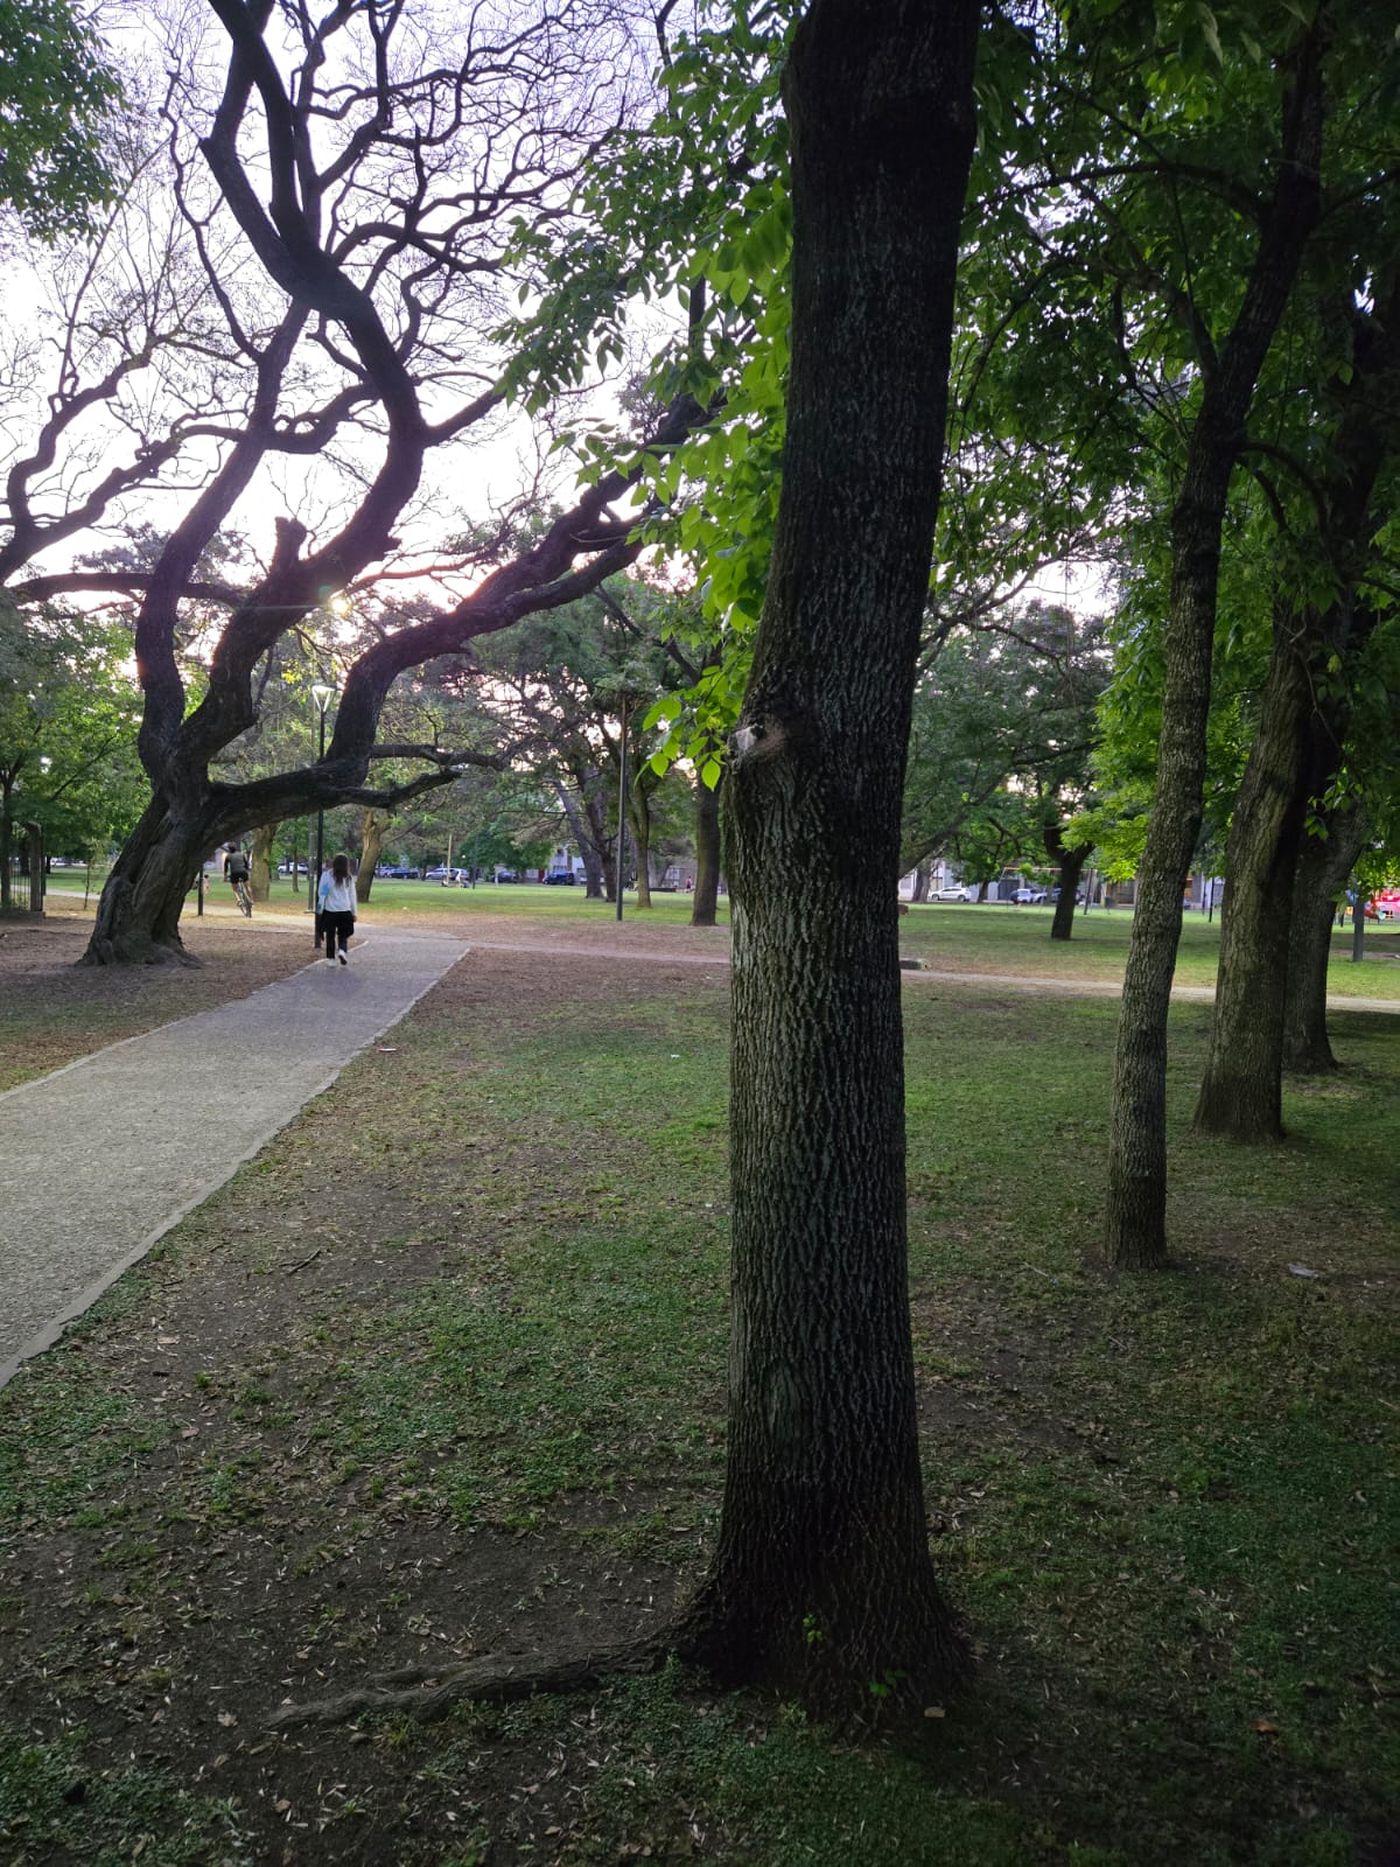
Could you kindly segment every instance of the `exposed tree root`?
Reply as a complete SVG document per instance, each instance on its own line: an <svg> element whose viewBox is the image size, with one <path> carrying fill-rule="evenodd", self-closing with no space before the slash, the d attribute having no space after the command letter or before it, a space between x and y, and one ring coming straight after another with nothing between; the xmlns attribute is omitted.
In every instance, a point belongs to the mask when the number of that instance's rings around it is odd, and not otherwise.
<svg viewBox="0 0 1400 1867"><path fill-rule="evenodd" d="M972 1668L970 1650L962 1632L950 1623L931 1643L923 1678L890 1676L884 1696L870 1695L870 1667L856 1670L783 1668L773 1653L761 1651L731 1619L717 1618L703 1593L650 1637L601 1647L572 1658L532 1658L514 1662L483 1658L445 1669L408 1668L391 1671L343 1693L303 1703L285 1702L267 1718L267 1728L277 1731L344 1724L364 1713L398 1713L426 1723L441 1719L462 1703L504 1704L543 1694L563 1694L598 1687L613 1678L651 1675L675 1660L704 1674L720 1689L774 1690L800 1698L817 1717L864 1734L922 1721L930 1704L940 1705L967 1684Z"/></svg>
<svg viewBox="0 0 1400 1867"><path fill-rule="evenodd" d="M501 1704L545 1693L563 1693L590 1688L615 1675L641 1675L660 1670L676 1648L673 1635L607 1647L570 1659L531 1659L512 1664L486 1658L441 1671L405 1669L383 1675L377 1681L325 1699L281 1705L266 1722L274 1730L342 1724L366 1712L398 1712L428 1723L446 1716L457 1704L467 1701Z"/></svg>
<svg viewBox="0 0 1400 1867"><path fill-rule="evenodd" d="M202 968L203 962L185 948L180 940L166 941L147 935L125 934L112 937L100 937L95 933L81 958L75 963L80 967L176 965L191 969Z"/></svg>

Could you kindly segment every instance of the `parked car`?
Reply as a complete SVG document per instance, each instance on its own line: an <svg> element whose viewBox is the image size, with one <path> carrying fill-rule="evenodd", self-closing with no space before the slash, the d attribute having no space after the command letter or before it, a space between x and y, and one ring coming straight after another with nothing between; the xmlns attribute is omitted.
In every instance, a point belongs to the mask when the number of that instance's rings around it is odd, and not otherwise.
<svg viewBox="0 0 1400 1867"><path fill-rule="evenodd" d="M963 885L950 885L935 890L930 899L941 902L969 902L975 899L974 891Z"/></svg>
<svg viewBox="0 0 1400 1867"><path fill-rule="evenodd" d="M1388 921L1400 918L1400 889L1393 888L1380 891L1366 905L1365 916L1380 921Z"/></svg>
<svg viewBox="0 0 1400 1867"><path fill-rule="evenodd" d="M445 885L453 879L454 872L445 866L439 865L425 871L424 879L430 881L437 881Z"/></svg>
<svg viewBox="0 0 1400 1867"><path fill-rule="evenodd" d="M576 885L577 878L573 869L552 871L545 878L546 885Z"/></svg>
<svg viewBox="0 0 1400 1867"><path fill-rule="evenodd" d="M1015 904L1041 904L1047 901L1047 893L1046 889L1027 886L1023 886L1013 892L1011 899Z"/></svg>
<svg viewBox="0 0 1400 1867"><path fill-rule="evenodd" d="M517 883L521 878L516 871L509 869L498 869L495 874L494 879L497 883Z"/></svg>

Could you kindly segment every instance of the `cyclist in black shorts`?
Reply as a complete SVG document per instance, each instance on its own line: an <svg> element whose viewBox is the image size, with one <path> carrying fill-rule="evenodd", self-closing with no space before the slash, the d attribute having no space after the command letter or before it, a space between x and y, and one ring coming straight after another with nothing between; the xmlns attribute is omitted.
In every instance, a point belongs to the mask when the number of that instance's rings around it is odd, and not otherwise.
<svg viewBox="0 0 1400 1867"><path fill-rule="evenodd" d="M247 855L235 842L226 846L223 868L225 877L231 885L237 905L246 916L251 913L251 896L248 886L250 878L250 867Z"/></svg>

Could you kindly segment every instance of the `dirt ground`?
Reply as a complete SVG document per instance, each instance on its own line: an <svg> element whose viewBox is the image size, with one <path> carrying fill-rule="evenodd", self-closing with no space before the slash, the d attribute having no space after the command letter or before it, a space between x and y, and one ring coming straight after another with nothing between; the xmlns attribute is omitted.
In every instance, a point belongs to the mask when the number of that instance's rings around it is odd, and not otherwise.
<svg viewBox="0 0 1400 1867"><path fill-rule="evenodd" d="M475 916L464 960L226 1187L180 1225L63 1343L19 1372L0 1404L0 1862L439 1867L540 1867L634 1860L1019 1862L1069 1858L1055 1842L921 1852L923 1827L891 1816L892 1847L865 1834L899 1765L872 1763L841 1839L810 1847L762 1833L767 1781L737 1769L788 1741L780 1712L659 1682L494 1712L468 1710L428 1728L394 1715L331 1729L269 1730L269 1715L410 1667L434 1675L465 1659L572 1654L660 1626L701 1570L716 1520L723 1432L727 931L563 922ZM1077 1059L1104 1053L1106 1009L932 991L913 995L919 1042L963 1061L947 1078L941 1118L994 1150L975 1170L914 1150L914 1243L939 1226L939 1277L915 1289L924 1435L939 1476L940 1559L986 1640L979 1702L942 1729L917 1822L941 1833L948 1784L1055 1821L1069 1768L1079 1800L1066 1835L1120 1845L1168 1741L1176 1745L1171 1836L1101 1855L1105 1860L1302 1859L1252 1846L1270 1821L1375 1820L1329 1759L1261 1747L1261 1734L1352 1728L1318 1696L1328 1662L1309 1655L1302 1704L1279 1716L1252 1655L1203 1648L1170 1556L1181 1517L1198 1567L1226 1540L1221 1626L1250 1628L1261 1602L1232 1581L1235 1542L1259 1534L1254 1490L1216 1537L1217 1470L1253 1482L1248 1446L1197 1444L1201 1396L1221 1392L1233 1436L1291 1421L1288 1454L1316 1492L1340 1455L1318 1422L1358 1347L1340 1331L1380 1285L1347 1282L1340 1238L1316 1284L1246 1260L1311 1258L1318 1235L1302 1193L1269 1207L1285 1158L1215 1211L1204 1206L1224 1160L1200 1160L1194 1194L1222 1256L1210 1274L1137 1293L1082 1271L1071 1248L1043 1260L1013 1186L1046 1123L1075 1225L1075 1173L1098 1174ZM193 933L221 963L186 975L70 973L57 962L82 936L61 926L0 962L88 1032L134 1030L236 995L306 958L301 934L213 923ZM1183 1671L1161 1666L1155 1613L1123 1632L1120 1590L1161 1604ZM1265 1569L1316 1581L1347 1569L1330 1545L1321 1558L1273 1546ZM716 1762L708 1801L665 1788L671 1754ZM782 1819L795 1821L843 1756L812 1749ZM1228 1856L1183 1841L1223 1798L1239 1828ZM1328 1520L1355 1534L1371 1479L1347 1476ZM1280 1544L1302 1495L1280 1464ZM1367 1593L1329 1610L1345 1630ZM1203 1022L1193 1007L1182 1029L1199 1050ZM1309 1859L1385 1859L1323 1847ZM1361 1072L1326 1093L1359 1097ZM1150 1411L1166 1449L1139 1431Z"/></svg>
<svg viewBox="0 0 1400 1867"><path fill-rule="evenodd" d="M46 1743L79 1726L83 1758L63 1796L82 1803L130 1768L158 1772L198 1796L234 1796L255 1827L226 1858L288 1863L441 1860L465 1799L522 1804L514 1838L498 1830L490 1861L554 1859L554 1834L587 1791L543 1751L534 1768L513 1744L494 1794L489 1740L465 1782L403 1767L398 1732L268 1734L264 1723L279 1700L310 1698L398 1667L443 1667L470 1656L570 1651L656 1624L695 1565L626 1554L628 1519L653 1513L658 1498L642 1485L564 1511L565 1531L452 1524L416 1497L412 1464L391 1465L387 1487L371 1467L317 1455L318 1422L337 1407L334 1339L501 1243L465 1224L413 1144L421 1079L397 1031L283 1132L270 1171L259 1161L190 1218L101 1304L93 1322L18 1376L52 1380L55 1437L91 1418L71 1450L9 1473L0 1447L0 1484L17 1503L56 1484L71 1508L0 1524L0 1722ZM301 938L232 926L199 928L190 944L213 962L202 972L73 972L81 932L53 926L0 948L9 977L74 1022L9 1062L65 1061L97 1024L115 1038L254 989L307 958ZM412 1014L428 1034L487 1032L502 1047L599 998L613 1005L638 989L615 959L558 964L533 927L538 954L474 951ZM507 1172L560 1186L570 1162L498 1139L475 1148L476 1181ZM369 1163L346 1148L345 1123L366 1092L357 1067L383 1078L388 1119ZM644 991L719 989L684 954L645 969ZM8 1862L92 1857L48 1849L0 1855ZM449 1048L448 1067L470 1073L472 1042ZM530 1776L555 1787L520 1798L517 1783ZM639 930L626 957L655 950ZM505 922L476 936L512 940Z"/></svg>
<svg viewBox="0 0 1400 1867"><path fill-rule="evenodd" d="M296 969L312 957L310 936L227 921L187 917L182 929L188 951L202 964L192 967L91 968L78 966L90 932L90 920L57 914L36 922L0 921L0 1091L114 1042L245 996Z"/></svg>

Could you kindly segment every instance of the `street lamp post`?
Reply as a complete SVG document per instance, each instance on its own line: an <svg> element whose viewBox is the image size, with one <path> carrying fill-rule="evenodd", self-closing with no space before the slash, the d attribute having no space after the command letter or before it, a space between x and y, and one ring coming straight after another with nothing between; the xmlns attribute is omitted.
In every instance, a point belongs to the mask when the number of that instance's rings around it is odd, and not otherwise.
<svg viewBox="0 0 1400 1867"><path fill-rule="evenodd" d="M324 807L318 805L314 871L308 876L308 911L315 913L317 890L323 862L324 824ZM325 749L326 711L336 689L331 686L317 682L311 688L311 694L318 711L319 727L318 763L324 760Z"/></svg>

